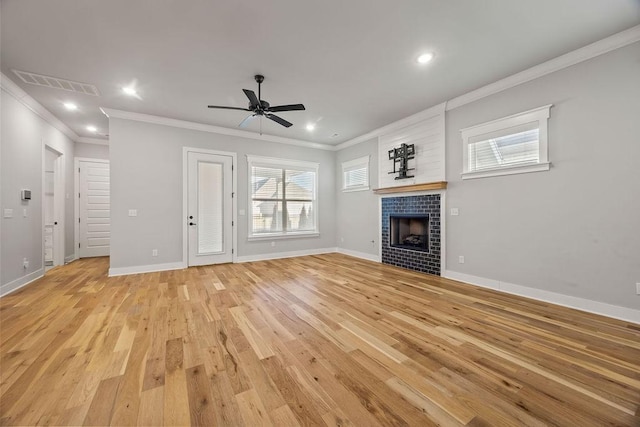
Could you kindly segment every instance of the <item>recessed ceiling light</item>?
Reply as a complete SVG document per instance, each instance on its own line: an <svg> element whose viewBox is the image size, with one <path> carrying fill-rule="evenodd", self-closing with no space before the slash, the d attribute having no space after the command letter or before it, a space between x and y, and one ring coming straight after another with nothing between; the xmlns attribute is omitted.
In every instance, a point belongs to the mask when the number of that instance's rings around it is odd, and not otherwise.
<svg viewBox="0 0 640 427"><path fill-rule="evenodd" d="M423 53L425 54L421 54L417 59L417 62L421 64L425 64L429 62L434 58L434 54L432 53Z"/></svg>
<svg viewBox="0 0 640 427"><path fill-rule="evenodd" d="M124 93L130 96L134 96L138 93L137 92L134 87L129 86L127 87L123 87L122 90Z"/></svg>
<svg viewBox="0 0 640 427"><path fill-rule="evenodd" d="M306 125L306 130L311 131L313 131L315 129L315 125L311 123L310 123Z"/></svg>
<svg viewBox="0 0 640 427"><path fill-rule="evenodd" d="M87 130L91 132L97 132L97 128L94 126L90 125L86 127Z"/></svg>
<svg viewBox="0 0 640 427"><path fill-rule="evenodd" d="M65 104L64 102L64 107L68 110L72 111L77 109L78 108L76 104L70 102L66 102Z"/></svg>

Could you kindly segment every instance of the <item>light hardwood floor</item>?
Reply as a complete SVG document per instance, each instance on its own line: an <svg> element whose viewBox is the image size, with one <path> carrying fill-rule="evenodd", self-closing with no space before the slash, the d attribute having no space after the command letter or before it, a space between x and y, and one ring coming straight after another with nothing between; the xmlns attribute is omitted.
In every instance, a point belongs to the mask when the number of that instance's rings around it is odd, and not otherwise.
<svg viewBox="0 0 640 427"><path fill-rule="evenodd" d="M336 254L106 278L108 258L85 259L50 271L46 277L0 300L0 425L181 425L278 426L301 425L371 426L488 425L540 426L640 425L640 326Z"/></svg>

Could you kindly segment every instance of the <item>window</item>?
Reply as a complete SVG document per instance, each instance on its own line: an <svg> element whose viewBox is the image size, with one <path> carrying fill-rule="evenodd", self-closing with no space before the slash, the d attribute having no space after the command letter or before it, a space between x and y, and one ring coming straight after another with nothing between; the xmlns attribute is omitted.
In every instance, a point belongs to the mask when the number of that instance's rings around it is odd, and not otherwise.
<svg viewBox="0 0 640 427"><path fill-rule="evenodd" d="M547 123L551 105L539 108L461 130L463 142L463 179L475 178L549 170L547 135Z"/></svg>
<svg viewBox="0 0 640 427"><path fill-rule="evenodd" d="M360 191L369 189L369 156L366 156L342 163L343 185L343 191Z"/></svg>
<svg viewBox="0 0 640 427"><path fill-rule="evenodd" d="M317 217L317 186L318 164L316 163L251 156L247 156L249 173L250 214L249 239L280 237L287 236L292 237L318 234Z"/></svg>

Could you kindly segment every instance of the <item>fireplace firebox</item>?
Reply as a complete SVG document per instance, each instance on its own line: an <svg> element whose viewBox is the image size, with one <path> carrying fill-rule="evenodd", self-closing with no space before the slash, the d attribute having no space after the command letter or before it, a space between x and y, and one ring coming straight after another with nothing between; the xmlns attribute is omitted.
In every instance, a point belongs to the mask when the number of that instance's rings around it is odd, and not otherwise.
<svg viewBox="0 0 640 427"><path fill-rule="evenodd" d="M389 217L390 225L390 239L389 244L393 247L425 252L429 252L429 215L393 215Z"/></svg>

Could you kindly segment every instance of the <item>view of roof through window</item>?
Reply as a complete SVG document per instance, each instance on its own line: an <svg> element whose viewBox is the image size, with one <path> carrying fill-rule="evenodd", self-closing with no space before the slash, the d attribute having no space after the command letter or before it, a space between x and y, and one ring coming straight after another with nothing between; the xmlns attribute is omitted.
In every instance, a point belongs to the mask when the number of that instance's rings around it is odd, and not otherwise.
<svg viewBox="0 0 640 427"><path fill-rule="evenodd" d="M512 166L539 162L539 128L533 129L494 138L482 140L468 145L469 154L468 157L470 171L474 171L508 166Z"/></svg>

